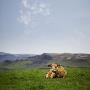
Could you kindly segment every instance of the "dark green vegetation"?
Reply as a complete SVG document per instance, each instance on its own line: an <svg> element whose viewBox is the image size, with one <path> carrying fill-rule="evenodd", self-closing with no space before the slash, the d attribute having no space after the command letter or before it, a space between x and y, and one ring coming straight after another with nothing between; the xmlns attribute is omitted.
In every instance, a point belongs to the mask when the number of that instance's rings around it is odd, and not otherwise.
<svg viewBox="0 0 90 90"><path fill-rule="evenodd" d="M31 63L31 61L27 60L21 60L11 61L7 60L5 61L0 63L0 69L22 69L29 68Z"/></svg>
<svg viewBox="0 0 90 90"><path fill-rule="evenodd" d="M45 75L48 70L49 69L27 69L19 70L21 69L17 70L1 70L0 73L0 90L90 90L90 70L89 66L88 68L69 68L69 67L65 69L68 71L68 75L67 78L64 79L60 78L49 79L45 79Z"/></svg>

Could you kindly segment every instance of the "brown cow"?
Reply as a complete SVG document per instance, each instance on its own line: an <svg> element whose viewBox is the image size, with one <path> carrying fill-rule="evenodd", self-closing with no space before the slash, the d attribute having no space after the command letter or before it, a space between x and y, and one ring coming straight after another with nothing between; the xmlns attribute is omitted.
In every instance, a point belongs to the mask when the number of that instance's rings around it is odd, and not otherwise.
<svg viewBox="0 0 90 90"><path fill-rule="evenodd" d="M47 73L47 76L50 76L50 75L48 75L49 74L49 72L54 73L53 79L54 77L62 77L62 78L65 78L67 76L67 71L64 69L64 67L62 67L60 64L50 64L50 65L48 65L48 67L51 67L50 71ZM51 75L52 75L52 74Z"/></svg>

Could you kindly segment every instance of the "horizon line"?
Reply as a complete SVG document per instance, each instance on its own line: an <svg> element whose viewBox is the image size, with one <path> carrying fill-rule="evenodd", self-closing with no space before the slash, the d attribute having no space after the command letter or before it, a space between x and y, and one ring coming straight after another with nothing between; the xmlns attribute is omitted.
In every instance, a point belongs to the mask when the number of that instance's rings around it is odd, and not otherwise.
<svg viewBox="0 0 90 90"><path fill-rule="evenodd" d="M0 53L4 53L15 54L37 54L38 55L45 54L49 53L47 54L61 54L65 53L76 54L90 54L90 53L84 52L48 52L36 53L18 53L14 52L16 53L10 52L6 52L0 51Z"/></svg>

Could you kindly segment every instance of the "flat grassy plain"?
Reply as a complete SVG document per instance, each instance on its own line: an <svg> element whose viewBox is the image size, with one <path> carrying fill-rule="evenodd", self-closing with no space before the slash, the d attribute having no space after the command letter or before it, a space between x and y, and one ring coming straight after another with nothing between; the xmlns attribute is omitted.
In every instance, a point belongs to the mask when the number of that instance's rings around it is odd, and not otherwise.
<svg viewBox="0 0 90 90"><path fill-rule="evenodd" d="M89 67L85 68L70 67L66 68L66 69L68 73L68 75L65 79L61 78L45 79L45 75L46 73L49 69L40 68L34 69L27 69L11 70L0 70L0 90L90 90L90 69Z"/></svg>

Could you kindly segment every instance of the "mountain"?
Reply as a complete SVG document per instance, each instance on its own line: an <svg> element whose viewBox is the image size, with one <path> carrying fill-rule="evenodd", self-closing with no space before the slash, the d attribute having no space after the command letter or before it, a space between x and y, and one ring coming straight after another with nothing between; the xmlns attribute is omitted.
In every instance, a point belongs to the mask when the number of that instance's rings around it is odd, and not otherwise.
<svg viewBox="0 0 90 90"><path fill-rule="evenodd" d="M82 67L86 66L84 67L89 66L90 66L90 54L76 54L66 53L62 53L62 54L54 56L53 58L53 62L61 63L62 65L67 66L71 66L78 67L76 66Z"/></svg>
<svg viewBox="0 0 90 90"><path fill-rule="evenodd" d="M29 57L28 60L32 61L32 64L30 65L34 66L38 66L47 65L49 63L59 63L63 65L64 66L71 66L75 67L78 66L82 67L86 66L84 67L88 66L86 67L90 66L90 54L79 54L65 53L57 54L59 53L45 53L41 55L37 55L33 57Z"/></svg>
<svg viewBox="0 0 90 90"><path fill-rule="evenodd" d="M33 54L13 54L2 52L0 52L0 61L10 60L11 61L17 60L26 59L29 57L36 56Z"/></svg>
<svg viewBox="0 0 90 90"><path fill-rule="evenodd" d="M22 60L29 58L27 57L32 57L36 55L34 54L16 54L14 55L18 58L16 59L19 60L24 59Z"/></svg>
<svg viewBox="0 0 90 90"><path fill-rule="evenodd" d="M4 61L0 63L0 68L3 68L1 67L6 68L25 68L40 67L47 67L48 64L52 63L56 63L60 64L64 66L77 67L90 67L90 54L76 53L75 54L71 53L59 53L61 54L57 53L44 53L40 55L36 55L30 54L32 55L28 54L12 54L4 53L0 53L0 59L1 60L2 60ZM3 58L1 58L2 57L3 55Z"/></svg>
<svg viewBox="0 0 90 90"><path fill-rule="evenodd" d="M7 53L1 52L0 53L0 61L11 60L16 60L17 58L15 55Z"/></svg>
<svg viewBox="0 0 90 90"><path fill-rule="evenodd" d="M42 66L46 64L51 60L53 59L51 56L45 53L44 54L38 55L31 57L30 57L26 60L30 60L32 63L30 65L31 67L35 66L33 67L38 66Z"/></svg>

